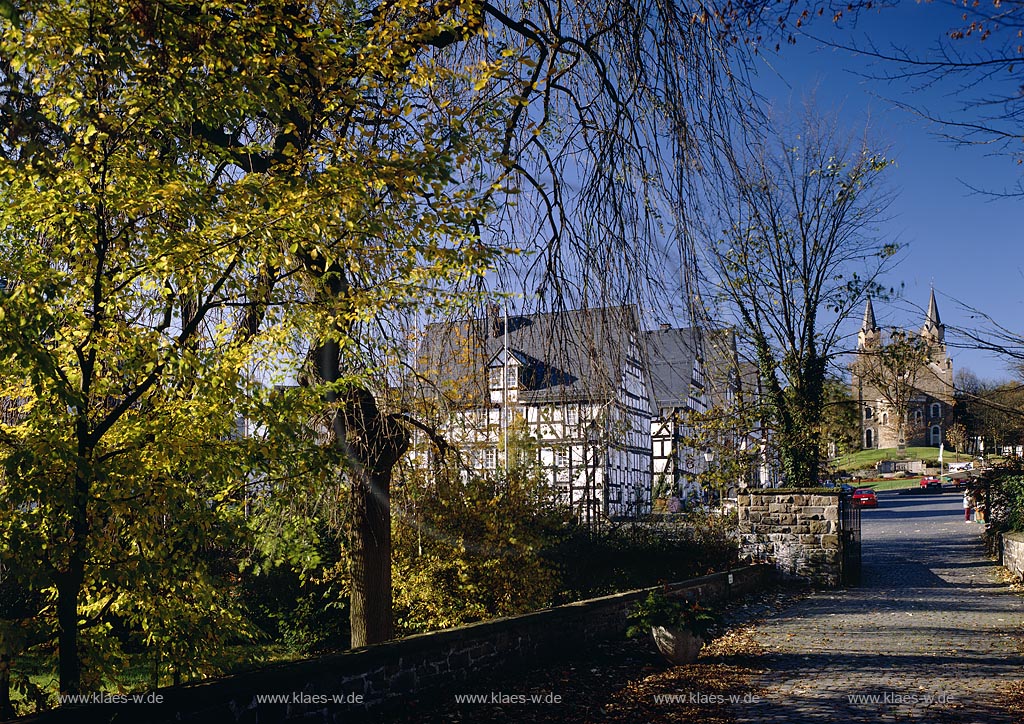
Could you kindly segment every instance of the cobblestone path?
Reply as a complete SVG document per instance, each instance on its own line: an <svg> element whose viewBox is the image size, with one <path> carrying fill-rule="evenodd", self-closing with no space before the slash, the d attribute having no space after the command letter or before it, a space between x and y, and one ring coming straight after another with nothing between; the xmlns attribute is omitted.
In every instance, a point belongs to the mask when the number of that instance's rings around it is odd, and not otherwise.
<svg viewBox="0 0 1024 724"><path fill-rule="evenodd" d="M1024 600L999 579L996 566L986 557L980 542L980 526L963 521L960 495L905 496L881 492L879 509L862 512L864 580L859 588L815 594L760 624L756 638L769 652L754 664L766 671L757 682L767 691L760 702L736 708L737 721L801 723L905 721L992 724L1012 721L993 704L999 684L1024 678L1021 632L1024 625Z"/></svg>

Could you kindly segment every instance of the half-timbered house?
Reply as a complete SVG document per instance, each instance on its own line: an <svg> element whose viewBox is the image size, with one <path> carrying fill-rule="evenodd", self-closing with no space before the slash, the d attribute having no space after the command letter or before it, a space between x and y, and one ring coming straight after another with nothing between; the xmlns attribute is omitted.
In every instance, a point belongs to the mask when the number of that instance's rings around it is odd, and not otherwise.
<svg viewBox="0 0 1024 724"><path fill-rule="evenodd" d="M427 327L416 364L424 389L447 439L460 450L467 467L484 470L507 466L511 454L521 454L524 447L514 439L523 434L532 441L528 448L559 498L586 520L629 518L651 511L651 421L655 411L644 340L634 308L625 306L505 317L495 307L487 317ZM420 455L430 455L428 446L422 446Z"/></svg>
<svg viewBox="0 0 1024 724"><path fill-rule="evenodd" d="M688 442L693 436L689 428L691 412L704 412L708 409L707 384L705 377L703 334L695 328L672 328L664 324L661 329L645 332L644 337L657 413L651 420L652 468L652 483L657 496L687 499L701 496L701 489L698 479L704 464L702 453L693 449Z"/></svg>

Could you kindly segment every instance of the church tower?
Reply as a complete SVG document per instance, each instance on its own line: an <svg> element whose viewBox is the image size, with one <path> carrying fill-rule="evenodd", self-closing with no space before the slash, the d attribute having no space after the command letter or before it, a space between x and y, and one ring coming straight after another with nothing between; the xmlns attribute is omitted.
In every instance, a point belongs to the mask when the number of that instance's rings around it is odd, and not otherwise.
<svg viewBox="0 0 1024 724"><path fill-rule="evenodd" d="M940 320L933 288L930 295L929 305L924 324L920 332L921 335L930 346L944 345L944 326Z"/></svg>
<svg viewBox="0 0 1024 724"><path fill-rule="evenodd" d="M894 407L894 390L899 388L879 377L880 372L878 351L884 348L881 332L877 325L871 299L867 300L861 327L858 333L857 354L851 364L852 392L860 410L859 419L861 448L896 448L905 444L909 446L937 446L944 440L946 431L952 420L953 394L953 366L946 350L944 335L945 329L939 315L935 294L932 289L927 312L919 334L927 349L927 356L916 370L906 373L905 377L912 378L913 392L901 410ZM904 420L902 425L897 422L898 418Z"/></svg>
<svg viewBox="0 0 1024 724"><path fill-rule="evenodd" d="M867 299L862 325L858 333L858 349L864 349L877 347L881 339L881 334L876 322L871 299L869 296Z"/></svg>

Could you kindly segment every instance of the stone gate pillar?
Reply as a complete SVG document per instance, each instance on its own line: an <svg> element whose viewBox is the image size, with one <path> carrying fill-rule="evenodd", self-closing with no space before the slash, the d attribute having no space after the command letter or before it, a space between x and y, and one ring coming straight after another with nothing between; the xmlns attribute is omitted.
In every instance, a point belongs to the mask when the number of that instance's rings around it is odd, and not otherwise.
<svg viewBox="0 0 1024 724"><path fill-rule="evenodd" d="M738 497L738 512L741 555L771 563L783 573L805 579L814 585L826 587L836 587L842 584L842 559L839 493L828 491L809 492L798 489L748 490Z"/></svg>

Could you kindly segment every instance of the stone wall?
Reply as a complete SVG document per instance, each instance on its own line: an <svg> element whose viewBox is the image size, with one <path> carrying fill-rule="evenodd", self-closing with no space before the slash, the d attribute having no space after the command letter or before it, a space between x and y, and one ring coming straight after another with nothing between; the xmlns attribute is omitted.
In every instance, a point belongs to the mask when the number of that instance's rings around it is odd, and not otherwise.
<svg viewBox="0 0 1024 724"><path fill-rule="evenodd" d="M355 722L383 708L398 706L412 694L465 691L472 676L493 670L562 657L585 649L597 641L624 636L627 613L650 589L643 589L569 604L537 612L430 633L311 660L268 667L220 679L161 689L145 695L151 702L159 696L159 703L109 703L66 707L18 721L35 724L108 724L112 722L163 724L171 722L219 724L273 722ZM671 595L708 601L727 599L763 588L774 575L770 566L757 565L669 585ZM266 703L270 696L285 697L288 703Z"/></svg>
<svg viewBox="0 0 1024 724"><path fill-rule="evenodd" d="M1024 532L1008 532L1001 535L1001 563L1007 569L1019 580L1024 579Z"/></svg>
<svg viewBox="0 0 1024 724"><path fill-rule="evenodd" d="M738 507L741 554L758 561L768 561L783 573L805 579L816 585L835 587L842 582L842 553L840 531L839 493L826 492L802 492L798 490L752 490L738 497Z"/></svg>

